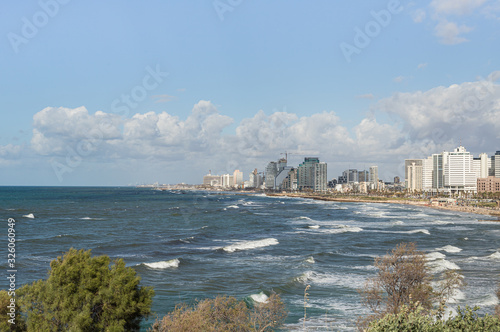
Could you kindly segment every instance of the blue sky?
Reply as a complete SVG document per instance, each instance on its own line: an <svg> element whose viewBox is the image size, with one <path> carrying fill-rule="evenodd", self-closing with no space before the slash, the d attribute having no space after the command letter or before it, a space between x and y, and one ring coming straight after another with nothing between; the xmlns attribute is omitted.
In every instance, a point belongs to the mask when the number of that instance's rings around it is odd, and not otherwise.
<svg viewBox="0 0 500 332"><path fill-rule="evenodd" d="M404 159L452 149L460 143L476 155L482 152L491 154L500 149L500 88L498 84L500 65L500 0L366 1L359 2L323 1L258 1L236 0L156 1L94 1L42 0L38 1L4 2L0 5L0 82L2 92L0 146L0 185L123 185L147 182L174 183L200 183L207 170L221 174L238 168L247 173L255 168L263 170L267 162L278 158L283 151L292 151L288 162L297 165L304 156L313 155L328 163L329 178L337 177L346 167L362 168L377 165L384 181L403 174L401 163Z"/></svg>

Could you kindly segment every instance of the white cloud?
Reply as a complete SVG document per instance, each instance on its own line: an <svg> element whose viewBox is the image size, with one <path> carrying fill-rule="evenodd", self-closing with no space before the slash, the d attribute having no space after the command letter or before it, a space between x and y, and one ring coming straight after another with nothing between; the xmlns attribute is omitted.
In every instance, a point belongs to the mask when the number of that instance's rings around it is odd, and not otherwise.
<svg viewBox="0 0 500 332"><path fill-rule="evenodd" d="M90 115L85 108L46 108L35 115L31 148L37 153L64 163L69 150L78 151L79 143L90 141L92 149L81 158L96 165L119 165L123 172L137 173L137 168L179 170L180 174L195 174L196 179L211 168L214 173L231 172L235 169L248 171L254 168L263 169L269 160L275 160L285 151L302 152L310 156L317 156L330 163L340 163L344 162L378 164L387 169L385 178L400 174L399 163L406 158L427 156L445 149L450 149L462 139L464 145L473 152L491 152L499 149L500 131L500 86L494 81L500 78L500 71L490 74L487 79L407 93L397 93L376 103L371 114L350 129L345 126L338 114L330 110L302 117L286 112L275 112L269 115L261 111L237 124L234 133L226 133L225 129L233 122L233 118L220 114L211 101L201 101L194 105L189 115L184 119L164 112L137 114L128 119L100 112ZM13 158L24 150L21 146L0 146L0 163L9 156ZM376 117L377 112L388 114L392 122L382 121ZM306 155L296 155L294 160L298 161ZM87 137L93 132L93 139Z"/></svg>
<svg viewBox="0 0 500 332"><path fill-rule="evenodd" d="M379 101L378 108L386 113L397 116L402 122L411 142L433 141L434 143L439 144L451 141L457 142L461 139L474 149L479 149L487 151L498 149L498 140L500 136L500 86L491 80L496 77L498 72L490 74L489 79L452 85L448 87L441 86L423 92L419 91L411 93L397 93L390 97Z"/></svg>
<svg viewBox="0 0 500 332"><path fill-rule="evenodd" d="M468 41L468 40L460 35L467 33L473 30L473 28L463 25L458 26L456 23L447 21L448 20L443 20L437 24L435 28L435 35L439 38L440 42L446 45L453 45Z"/></svg>
<svg viewBox="0 0 500 332"><path fill-rule="evenodd" d="M426 11L422 9L416 9L412 14L413 21L416 23L420 23L424 21L426 17Z"/></svg>
<svg viewBox="0 0 500 332"><path fill-rule="evenodd" d="M443 14L447 15L451 14L456 15L462 15L469 14L476 9L484 4L488 0L433 0L430 5L438 14Z"/></svg>
<svg viewBox="0 0 500 332"><path fill-rule="evenodd" d="M417 67L417 69L423 69L427 67L428 63L420 63Z"/></svg>

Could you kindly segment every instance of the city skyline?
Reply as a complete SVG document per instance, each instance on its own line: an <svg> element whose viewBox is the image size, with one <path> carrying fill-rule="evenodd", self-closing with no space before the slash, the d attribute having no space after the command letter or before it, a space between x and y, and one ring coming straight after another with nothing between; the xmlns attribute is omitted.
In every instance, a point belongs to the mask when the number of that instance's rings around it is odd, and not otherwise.
<svg viewBox="0 0 500 332"><path fill-rule="evenodd" d="M2 123L0 135L0 185L134 185L140 183L200 183L199 175L211 171L223 174L239 169L245 176L288 150L290 164L297 164L307 156L317 156L328 165L328 180L351 168L365 169L378 164L378 178L387 181L405 174L404 159L420 158L463 145L476 156L481 153L494 154L500 140L500 45L499 41L500 6L496 0L430 0L418 3L390 0L356 4L322 1L312 4L307 2L215 1L126 3L120 2L41 0L4 3L0 22L1 86L3 92Z"/></svg>

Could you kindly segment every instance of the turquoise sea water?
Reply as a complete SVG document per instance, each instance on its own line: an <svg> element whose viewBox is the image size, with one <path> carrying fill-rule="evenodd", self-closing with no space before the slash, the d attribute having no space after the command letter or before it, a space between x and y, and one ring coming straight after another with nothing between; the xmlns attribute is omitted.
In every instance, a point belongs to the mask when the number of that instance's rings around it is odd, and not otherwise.
<svg viewBox="0 0 500 332"><path fill-rule="evenodd" d="M495 294L500 278L500 223L479 221L487 217L403 205L368 203L344 203L315 201L303 199L267 197L260 195L221 194L209 192L157 191L143 188L39 187L0 187L0 212L5 238L0 247L4 259L0 261L0 268L7 273L7 218L16 219L16 257L18 285L46 277L50 261L72 247L92 250L93 254L121 258L142 277L141 284L155 287L153 309L160 317L172 310L176 304L223 294L243 298L254 295L257 299L272 291L280 293L290 312L285 330L300 330L302 326L304 288L310 284L307 327L309 331L353 330L357 316L368 312L361 305L357 291L368 277L375 275L376 271L372 266L375 257L384 254L402 241L417 241L418 248L428 254L430 267L436 272L460 268L468 284L450 304L451 308L465 304L481 306L483 312L492 313L498 301ZM3 290L7 287L6 277L0 283ZM144 330L150 324L150 320L144 324Z"/></svg>

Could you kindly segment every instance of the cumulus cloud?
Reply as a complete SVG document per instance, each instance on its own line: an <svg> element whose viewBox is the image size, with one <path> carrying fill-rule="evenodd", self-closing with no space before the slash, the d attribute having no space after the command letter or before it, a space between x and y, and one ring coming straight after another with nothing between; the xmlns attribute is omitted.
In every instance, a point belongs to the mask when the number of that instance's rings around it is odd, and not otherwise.
<svg viewBox="0 0 500 332"><path fill-rule="evenodd" d="M219 113L216 107L209 101L201 101L194 105L189 115L183 119L166 112L137 114L130 118L122 118L116 115L99 112L91 114L84 108L46 108L35 115L31 149L39 155L45 155L64 163L69 151L77 152L83 159L99 164L111 162L125 169L141 162L150 165L154 164L188 173L193 167L196 174L211 169L215 172L231 172L237 168L247 171L254 168L263 169L269 160L275 160L285 151L297 153L296 157L317 156L330 163L350 162L354 163L385 164L393 175L401 174L397 165L406 158L421 158L444 149L452 149L461 140L468 149L474 152L491 152L499 149L500 125L500 87L496 82L500 77L500 71L494 72L485 79L446 86L441 86L425 91L396 93L375 103L369 115L352 128L347 128L338 114L332 110L301 117L289 112L274 112L268 115L262 110L238 123L232 133L226 130L233 122L232 118ZM0 162L21 152L21 146L0 146Z"/></svg>
<svg viewBox="0 0 500 332"><path fill-rule="evenodd" d="M467 33L473 30L473 28L465 25L460 25L460 26L453 22L450 22L446 20L443 20L437 24L435 28L435 34L439 39L442 44L451 45L462 43L468 41L468 40L460 35Z"/></svg>
<svg viewBox="0 0 500 332"><path fill-rule="evenodd" d="M432 0L426 9L420 8L415 10L412 15L414 23L420 23L427 17L426 12L428 11L433 22L434 26L434 34L438 39L440 43L447 45L454 45L469 41L464 35L472 31L474 27L465 24L461 22L471 15L477 14L491 18L496 18L496 14L495 7L488 3L488 0Z"/></svg>
<svg viewBox="0 0 500 332"><path fill-rule="evenodd" d="M495 150L500 136L500 86L494 82L498 76L498 72L494 72L488 78L472 82L466 82L445 87L441 86L425 91L420 91L408 93L397 93L378 102L377 108L399 119L404 127L404 131L408 133L410 142L421 142L428 140L438 143L445 143L450 141L459 142L461 139L468 142L472 149L481 150Z"/></svg>

